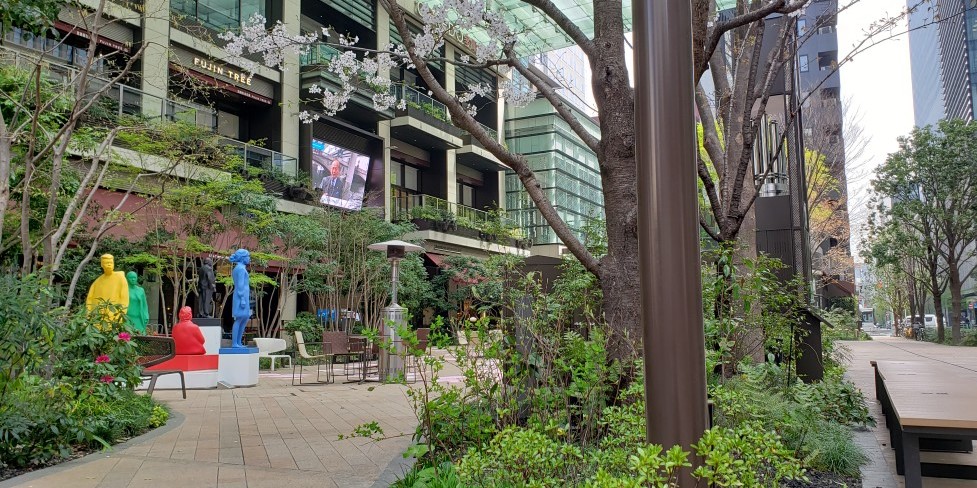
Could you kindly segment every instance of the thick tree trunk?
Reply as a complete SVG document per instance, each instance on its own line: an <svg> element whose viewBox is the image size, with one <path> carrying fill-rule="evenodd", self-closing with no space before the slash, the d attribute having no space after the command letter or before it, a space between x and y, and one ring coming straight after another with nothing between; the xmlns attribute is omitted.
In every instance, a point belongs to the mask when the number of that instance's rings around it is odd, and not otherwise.
<svg viewBox="0 0 977 488"><path fill-rule="evenodd" d="M949 264L949 284L951 296L951 302L950 319L952 338L954 344L958 344L961 340L960 321L962 301L961 293L962 283L959 270L959 263L953 262Z"/></svg>

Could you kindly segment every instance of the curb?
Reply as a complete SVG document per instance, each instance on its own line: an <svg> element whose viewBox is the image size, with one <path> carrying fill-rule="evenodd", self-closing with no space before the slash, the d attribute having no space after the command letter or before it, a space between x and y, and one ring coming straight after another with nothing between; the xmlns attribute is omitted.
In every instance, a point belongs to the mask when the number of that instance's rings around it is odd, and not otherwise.
<svg viewBox="0 0 977 488"><path fill-rule="evenodd" d="M185 420L185 416L171 409L169 419L165 425L128 440L122 443L113 445L110 449L97 451L76 459L23 474L0 482L0 488L13 488L49 475L54 474L110 456L125 448L148 441L152 440L181 426Z"/></svg>

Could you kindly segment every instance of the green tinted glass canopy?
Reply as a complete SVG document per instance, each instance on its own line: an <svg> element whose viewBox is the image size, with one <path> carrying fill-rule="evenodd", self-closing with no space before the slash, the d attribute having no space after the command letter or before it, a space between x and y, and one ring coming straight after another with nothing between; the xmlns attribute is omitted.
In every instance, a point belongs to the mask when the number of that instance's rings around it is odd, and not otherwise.
<svg viewBox="0 0 977 488"><path fill-rule="evenodd" d="M523 56L546 52L575 44L552 20L536 8L521 0L487 0L490 8L504 12L511 26L515 27L519 35L517 46L518 53ZM594 35L594 0L551 0L556 6L561 11L589 37ZM623 0L623 20L625 32L630 32L632 27L632 0ZM718 11L734 7L736 0L716 0ZM488 35L484 32L470 32L466 33L480 43L488 41ZM419 0L425 3L438 4L437 0Z"/></svg>

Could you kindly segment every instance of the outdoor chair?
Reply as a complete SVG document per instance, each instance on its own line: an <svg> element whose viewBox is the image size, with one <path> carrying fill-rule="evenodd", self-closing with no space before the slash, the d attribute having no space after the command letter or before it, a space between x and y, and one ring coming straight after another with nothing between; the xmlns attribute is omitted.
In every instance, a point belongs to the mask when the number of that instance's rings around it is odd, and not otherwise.
<svg viewBox="0 0 977 488"><path fill-rule="evenodd" d="M175 342L171 337L151 336L134 336L134 340L138 351L137 364L141 367L140 378L148 378L150 382L147 389L147 393L152 396L158 377L170 374L179 374L183 398L186 399L186 392L184 372L179 370L148 370L147 368L160 364L175 357Z"/></svg>
<svg viewBox="0 0 977 488"><path fill-rule="evenodd" d="M323 331L322 340L324 350L328 350L332 355L332 363L334 365L336 360L342 358L344 363L344 374L351 360L354 358L358 359L359 355L350 352L350 339L347 333L342 331ZM332 365L330 367L330 374L332 371Z"/></svg>
<svg viewBox="0 0 977 488"><path fill-rule="evenodd" d="M349 337L349 343L347 355L347 360L344 366L344 373L348 380L351 374L358 377L361 380L365 378L368 372L368 346L366 338L360 337Z"/></svg>
<svg viewBox="0 0 977 488"><path fill-rule="evenodd" d="M404 373L406 378L410 371L413 369L415 376L413 381L416 382L416 377L419 369L424 367L422 357L427 354L429 345L430 328L420 328L415 331L417 343L414 345L405 343L404 355L405 359L404 364Z"/></svg>
<svg viewBox="0 0 977 488"><path fill-rule="evenodd" d="M296 331L294 332L296 351L296 357L293 363L292 386L303 385L310 385L323 384L327 383L330 375L327 371L327 381L320 381L320 368L322 364L327 357L325 353L320 350L320 354L310 354L309 349L317 344L307 344L304 339L302 332ZM311 360L315 361L316 371L316 380L313 382L303 382L304 360ZM298 371L298 383L296 383L296 368Z"/></svg>
<svg viewBox="0 0 977 488"><path fill-rule="evenodd" d="M275 371L275 359L287 359L291 368L292 365L292 358L290 355L280 354L272 354L277 352L284 351L287 347L286 341L284 339L272 338L255 338L254 341L259 350L258 358L269 358L271 362L271 371Z"/></svg>

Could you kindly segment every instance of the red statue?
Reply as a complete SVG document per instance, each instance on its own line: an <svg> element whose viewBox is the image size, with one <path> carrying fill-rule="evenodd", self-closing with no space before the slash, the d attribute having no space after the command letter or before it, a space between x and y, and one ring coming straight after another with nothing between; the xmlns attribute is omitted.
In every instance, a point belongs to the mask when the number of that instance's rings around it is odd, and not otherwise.
<svg viewBox="0 0 977 488"><path fill-rule="evenodd" d="M172 335L175 343L176 355L202 355L206 353L204 345L205 339L198 325L192 322L192 310L189 306L185 306L180 309L178 316L180 321L173 326Z"/></svg>

